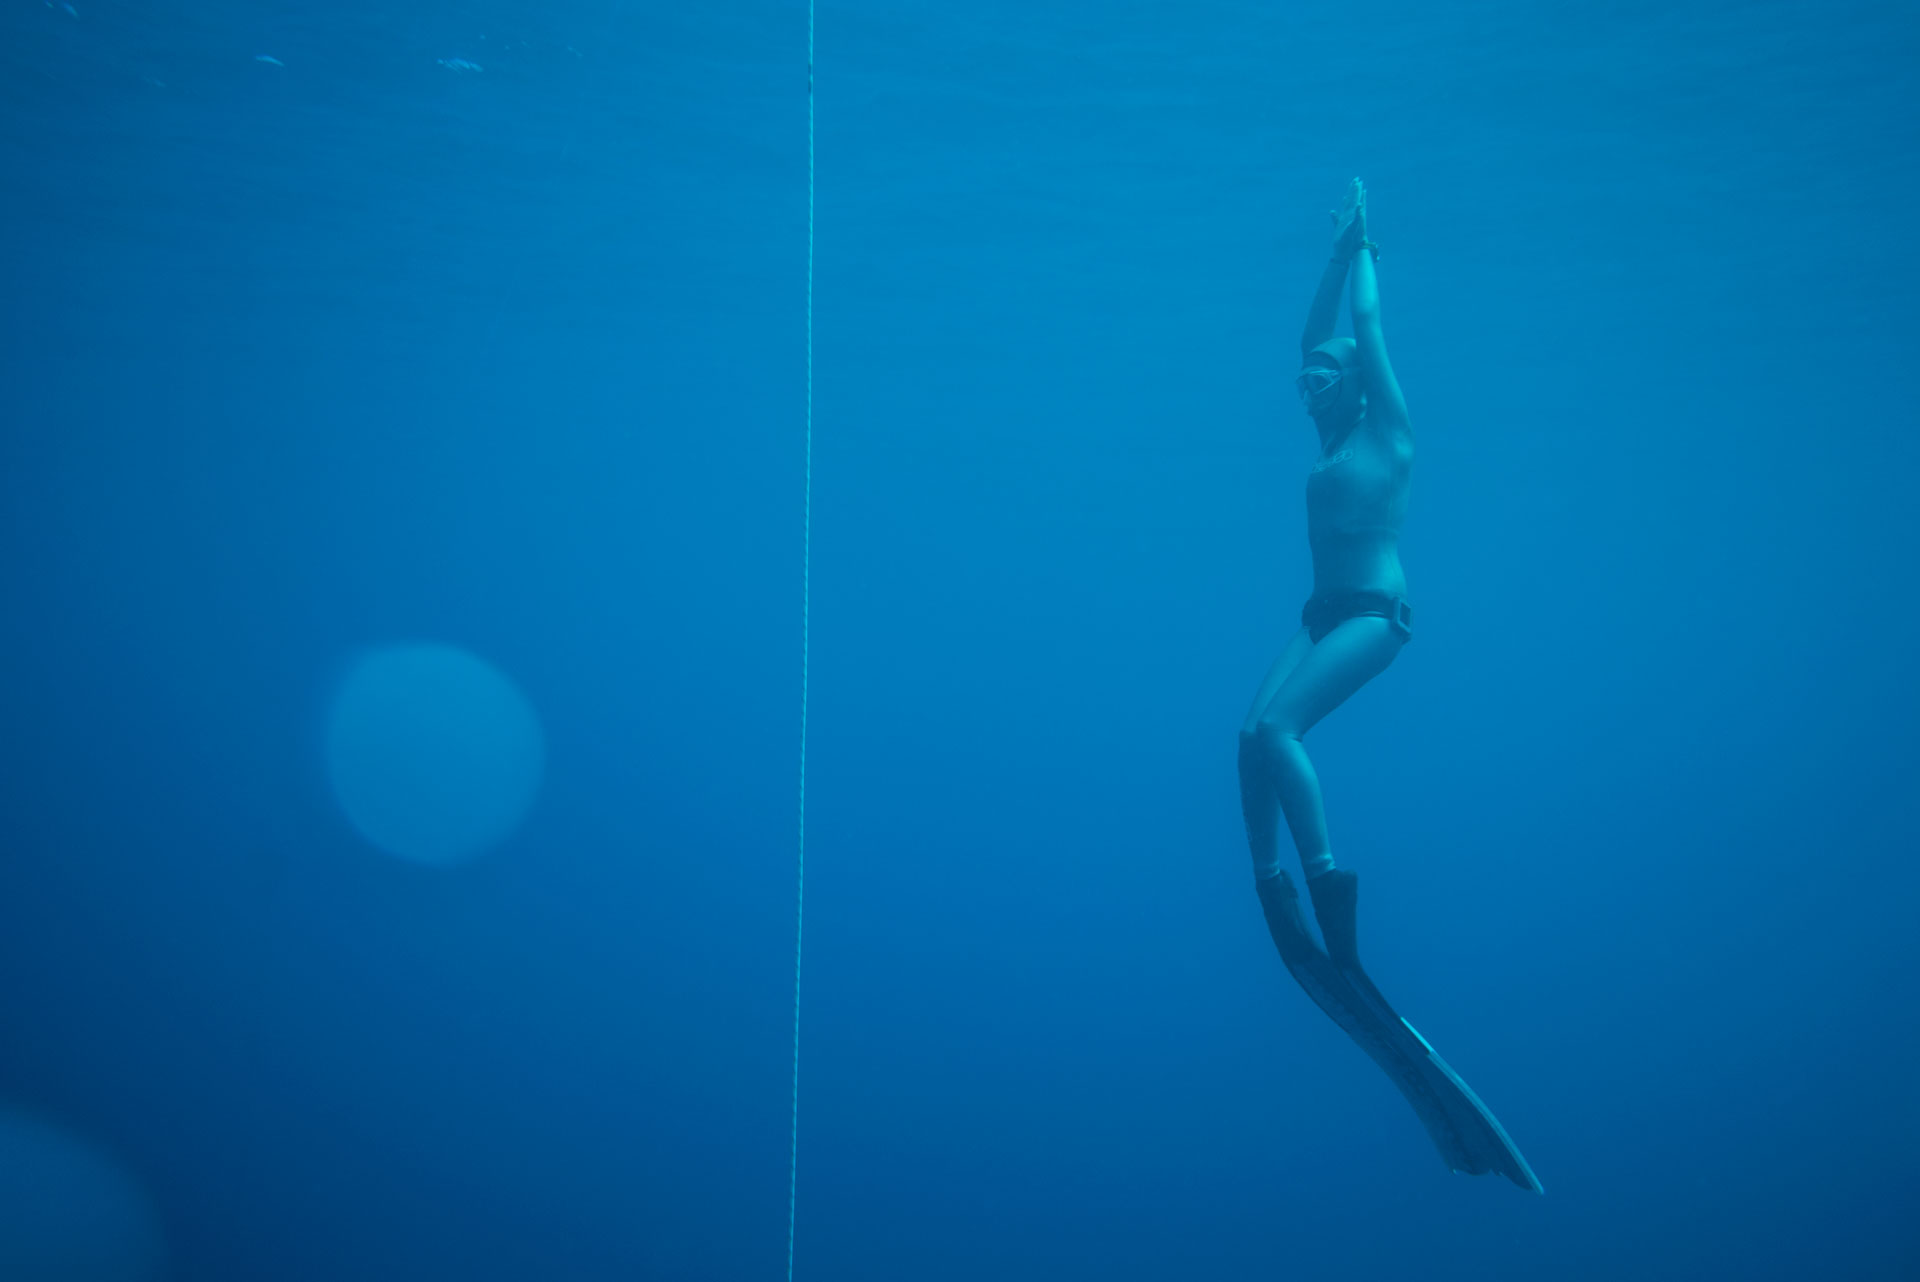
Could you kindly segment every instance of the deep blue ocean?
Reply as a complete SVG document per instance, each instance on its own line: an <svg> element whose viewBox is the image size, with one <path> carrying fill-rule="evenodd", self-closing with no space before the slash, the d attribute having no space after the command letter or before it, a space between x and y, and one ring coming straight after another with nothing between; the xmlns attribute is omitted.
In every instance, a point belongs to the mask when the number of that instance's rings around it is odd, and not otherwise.
<svg viewBox="0 0 1920 1282"><path fill-rule="evenodd" d="M811 280L806 2L5 0L0 41L0 1277L9 1282L778 1280L787 1276L803 670L806 674L804 927L792 1277L806 1281L1904 1279L1919 1276L1918 591L1920 12L1903 3L1049 3L818 1ZM1547 1194L1449 1172L1403 1099L1282 969L1254 898L1235 773L1236 730L1311 587L1302 488L1318 444L1289 384L1340 195L1365 179L1386 335L1418 442L1404 555L1417 634L1392 667L1308 736L1373 976L1506 1123Z"/></svg>

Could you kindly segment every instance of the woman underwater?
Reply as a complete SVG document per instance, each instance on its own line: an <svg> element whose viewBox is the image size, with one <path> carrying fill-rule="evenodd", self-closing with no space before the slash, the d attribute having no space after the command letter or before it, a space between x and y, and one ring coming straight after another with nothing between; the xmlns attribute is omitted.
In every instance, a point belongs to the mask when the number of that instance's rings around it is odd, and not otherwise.
<svg viewBox="0 0 1920 1282"><path fill-rule="evenodd" d="M1365 188L1356 177L1335 217L1334 247L1306 319L1296 390L1317 431L1321 451L1306 480L1306 510L1314 583L1301 624L1261 683L1239 734L1239 778L1258 897L1284 964L1309 995L1390 1077L1409 1100L1452 1169L1476 1174L1494 1171L1535 1192L1541 1187L1497 1121L1412 1026L1394 1012L1360 965L1357 950L1357 877L1334 864L1318 779L1301 742L1305 733L1391 664L1412 634L1398 542L1407 506L1414 443L1407 408L1388 358L1381 326L1375 261L1379 248L1367 237ZM1295 846L1324 942L1323 950L1306 931L1293 882L1281 865L1278 827L1283 816ZM1332 336L1342 292L1349 284L1353 339Z"/></svg>

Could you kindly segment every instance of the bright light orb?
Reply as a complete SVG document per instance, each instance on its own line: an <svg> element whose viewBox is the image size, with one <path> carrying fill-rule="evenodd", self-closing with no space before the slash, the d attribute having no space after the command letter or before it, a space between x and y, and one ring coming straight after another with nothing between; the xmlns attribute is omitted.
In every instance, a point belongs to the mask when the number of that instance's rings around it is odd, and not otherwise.
<svg viewBox="0 0 1920 1282"><path fill-rule="evenodd" d="M157 1214L143 1189L119 1163L97 1148L43 1119L0 1105L0 1277L10 1282L147 1282L162 1275L165 1251Z"/></svg>
<svg viewBox="0 0 1920 1282"><path fill-rule="evenodd" d="M371 844L388 853L425 865L456 864L501 843L520 825L538 789L544 769L545 741L537 716L516 687L494 667L463 649L436 643L412 643L371 650L352 665L335 694L326 729L325 758L335 794L350 821Z"/></svg>

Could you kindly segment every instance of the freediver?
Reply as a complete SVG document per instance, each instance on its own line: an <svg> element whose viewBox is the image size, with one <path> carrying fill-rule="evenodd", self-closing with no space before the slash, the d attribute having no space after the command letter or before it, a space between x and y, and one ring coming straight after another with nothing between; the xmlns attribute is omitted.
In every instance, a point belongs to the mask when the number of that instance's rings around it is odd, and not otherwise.
<svg viewBox="0 0 1920 1282"><path fill-rule="evenodd" d="M1384 1070L1413 1106L1451 1168L1472 1173L1495 1171L1536 1192L1540 1184L1492 1115L1415 1030L1392 1010L1359 963L1356 935L1357 877L1334 863L1319 781L1301 740L1306 733L1392 663L1411 636L1412 617L1398 544L1406 513L1414 449L1408 410L1388 357L1381 325L1376 263L1379 248L1367 235L1366 190L1356 177L1334 217L1333 249L1311 305L1301 340L1302 366L1293 383L1315 426L1321 450L1306 479L1306 511L1314 585L1297 630L1263 679L1239 733L1238 763L1244 816L1259 900L1282 961L1309 996ZM1307 933L1292 880L1280 864L1279 819L1285 817L1325 944L1324 952ZM1337 339L1333 333L1343 290L1348 290L1354 337Z"/></svg>

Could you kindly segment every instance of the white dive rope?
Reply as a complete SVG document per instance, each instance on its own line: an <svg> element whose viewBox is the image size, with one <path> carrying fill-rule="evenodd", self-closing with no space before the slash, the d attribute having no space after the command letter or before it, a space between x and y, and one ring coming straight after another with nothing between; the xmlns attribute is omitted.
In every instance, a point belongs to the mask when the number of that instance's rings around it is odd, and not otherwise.
<svg viewBox="0 0 1920 1282"><path fill-rule="evenodd" d="M789 1211L787 1254L787 1281L793 1281L797 1164L801 970L804 915L806 765L810 580L811 460L813 398L813 292L815 197L814 152L814 0L808 0L808 201L806 303L806 374L803 515L803 584L798 833L796 868L796 905L792 1085L792 1118L790 1136Z"/></svg>

